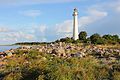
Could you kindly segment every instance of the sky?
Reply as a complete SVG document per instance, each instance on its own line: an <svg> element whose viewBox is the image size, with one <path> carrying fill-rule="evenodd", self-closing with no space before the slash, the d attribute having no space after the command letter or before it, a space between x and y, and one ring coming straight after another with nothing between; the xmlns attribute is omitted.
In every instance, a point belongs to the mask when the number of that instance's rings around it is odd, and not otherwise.
<svg viewBox="0 0 120 80"><path fill-rule="evenodd" d="M99 33L100 35L109 34L113 35L115 34L120 35L120 0L0 0L0 44L12 44L18 42L47 42L54 41L61 38L68 37L72 37L73 21L73 16L72 16L74 7L75 8L77 8L79 13L78 17L79 25L79 32L81 31L85 31L88 33L88 37L89 36L95 33Z"/></svg>

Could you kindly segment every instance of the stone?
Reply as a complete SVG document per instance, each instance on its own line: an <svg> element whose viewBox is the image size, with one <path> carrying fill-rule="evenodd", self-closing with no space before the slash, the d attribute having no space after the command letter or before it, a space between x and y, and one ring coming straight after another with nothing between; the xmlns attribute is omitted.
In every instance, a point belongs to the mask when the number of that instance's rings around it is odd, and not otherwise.
<svg viewBox="0 0 120 80"><path fill-rule="evenodd" d="M12 56L12 53L10 52L6 52L7 56Z"/></svg>
<svg viewBox="0 0 120 80"><path fill-rule="evenodd" d="M37 51L41 52L44 50L40 49Z"/></svg>

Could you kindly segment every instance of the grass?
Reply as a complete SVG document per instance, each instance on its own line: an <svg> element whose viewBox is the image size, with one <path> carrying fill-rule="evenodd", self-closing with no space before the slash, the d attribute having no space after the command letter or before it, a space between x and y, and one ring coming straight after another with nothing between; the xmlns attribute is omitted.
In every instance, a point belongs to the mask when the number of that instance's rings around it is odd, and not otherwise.
<svg viewBox="0 0 120 80"><path fill-rule="evenodd" d="M84 58L71 58L67 59L55 57L50 57L52 56L44 53L42 53L32 50L33 51L28 51L28 53L26 54L24 54L24 51L19 50L17 51L16 52L16 56L10 57L12 58L7 58L7 65L6 65L2 68L0 68L0 78L2 78L4 80L111 80L109 79L119 80L120 78L120 70L119 64L117 64L113 65L114 70L111 70L110 66L105 64L101 64L99 60L94 58L95 57L90 57L88 56Z"/></svg>

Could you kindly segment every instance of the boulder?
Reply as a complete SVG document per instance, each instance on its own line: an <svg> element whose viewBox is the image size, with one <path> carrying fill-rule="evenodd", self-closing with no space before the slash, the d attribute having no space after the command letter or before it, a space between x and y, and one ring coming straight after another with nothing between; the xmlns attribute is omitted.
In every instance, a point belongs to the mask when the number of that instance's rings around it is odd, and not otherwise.
<svg viewBox="0 0 120 80"><path fill-rule="evenodd" d="M65 56L65 49L63 48L56 48L58 49L53 49L52 52L52 54L55 54L59 56L57 57Z"/></svg>

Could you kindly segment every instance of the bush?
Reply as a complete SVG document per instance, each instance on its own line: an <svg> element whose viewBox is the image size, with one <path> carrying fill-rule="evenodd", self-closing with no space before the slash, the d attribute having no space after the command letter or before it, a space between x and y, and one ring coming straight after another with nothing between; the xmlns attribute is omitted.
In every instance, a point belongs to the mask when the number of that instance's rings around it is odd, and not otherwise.
<svg viewBox="0 0 120 80"><path fill-rule="evenodd" d="M79 40L85 41L87 36L87 33L85 31L81 31L79 34Z"/></svg>
<svg viewBox="0 0 120 80"><path fill-rule="evenodd" d="M120 72L116 71L114 72L113 73L113 79L116 80L120 80Z"/></svg>
<svg viewBox="0 0 120 80"><path fill-rule="evenodd" d="M99 34L95 33L97 34L92 34L94 35L90 36L91 43L96 44L105 44L105 41Z"/></svg>
<svg viewBox="0 0 120 80"><path fill-rule="evenodd" d="M18 73L13 72L9 73L9 74L5 76L3 80L21 80L22 78L22 77L21 73Z"/></svg>
<svg viewBox="0 0 120 80"><path fill-rule="evenodd" d="M105 39L107 44L115 44L119 43L119 36L117 35L111 35L107 34L109 35L103 35L103 37L101 38Z"/></svg>
<svg viewBox="0 0 120 80"><path fill-rule="evenodd" d="M80 43L80 40L78 39L79 40L75 40L71 43L76 43L74 44Z"/></svg>
<svg viewBox="0 0 120 80"><path fill-rule="evenodd" d="M60 39L60 42L71 43L74 41L72 38L67 37L65 38Z"/></svg>

